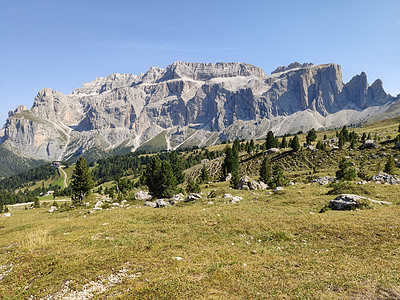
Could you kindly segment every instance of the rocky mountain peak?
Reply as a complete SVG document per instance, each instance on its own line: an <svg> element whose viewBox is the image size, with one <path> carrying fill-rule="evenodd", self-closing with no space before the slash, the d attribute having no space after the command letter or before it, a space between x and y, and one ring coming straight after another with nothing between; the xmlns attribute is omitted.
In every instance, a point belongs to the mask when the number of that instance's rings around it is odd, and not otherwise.
<svg viewBox="0 0 400 300"><path fill-rule="evenodd" d="M25 105L19 105L14 111L10 111L8 112L8 116L10 117L18 113L28 110Z"/></svg>
<svg viewBox="0 0 400 300"><path fill-rule="evenodd" d="M162 79L163 80L168 80L182 78L189 78L195 80L205 81L209 80L213 78L221 78L241 76L248 76L265 77L265 74L263 70L250 64L232 62L234 63L217 62L219 63L191 63L179 61L170 65L166 68L166 72Z"/></svg>
<svg viewBox="0 0 400 300"><path fill-rule="evenodd" d="M287 66L283 66L279 67L270 73L272 74L279 73L294 69L299 68L305 68L314 66L314 64L312 63L306 63L300 64L299 62L296 62L292 63Z"/></svg>
<svg viewBox="0 0 400 300"><path fill-rule="evenodd" d="M34 158L57 160L67 159L94 148L103 151L110 151L116 147L147 149L151 145L166 149L210 145L226 139L241 138L249 139L264 138L267 131L271 130L278 135L321 128L335 127L362 122L377 111L381 115L390 108L390 103L400 99L386 94L381 80L377 80L369 87L365 72L355 76L347 83L343 83L340 65L332 63L315 66L309 63L295 63L276 69L271 76L266 77L262 69L246 63L193 63L177 61L165 68L152 67L140 75L114 73L106 77L99 77L77 89L71 94L65 94L46 88L39 92L31 109L21 106L11 113L0 135L0 143Z"/></svg>

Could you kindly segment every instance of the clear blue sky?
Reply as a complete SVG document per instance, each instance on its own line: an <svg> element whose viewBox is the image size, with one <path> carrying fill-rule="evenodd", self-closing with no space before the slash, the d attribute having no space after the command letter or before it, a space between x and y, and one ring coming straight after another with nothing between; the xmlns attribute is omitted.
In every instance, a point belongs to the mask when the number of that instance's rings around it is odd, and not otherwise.
<svg viewBox="0 0 400 300"><path fill-rule="evenodd" d="M263 68L268 75L276 67L294 62L313 62L317 64L333 62L341 64L345 83L361 71L366 71L370 84L377 78L383 79L385 90L393 95L400 94L400 0L343 0L327 1L315 0L269 1L233 1L204 0L200 1L149 0L145 1L99 0L34 0L0 0L0 127L4 123L8 111L16 108L21 103L30 108L37 93L42 88L47 87L67 93L96 77L106 76L115 72L140 74L152 66L165 67L175 61L204 62L247 62Z"/></svg>

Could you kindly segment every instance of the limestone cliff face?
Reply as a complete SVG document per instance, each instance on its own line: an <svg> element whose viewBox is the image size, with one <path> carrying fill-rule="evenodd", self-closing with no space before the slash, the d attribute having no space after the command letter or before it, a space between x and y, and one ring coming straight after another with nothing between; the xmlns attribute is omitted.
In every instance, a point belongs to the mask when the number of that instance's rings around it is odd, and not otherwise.
<svg viewBox="0 0 400 300"><path fill-rule="evenodd" d="M98 78L66 95L48 88L42 89L38 94L31 109L21 106L9 115L0 141L12 149L16 149L30 157L50 160L55 159L67 159L77 153L82 153L91 148L110 149L119 145L135 149L164 132L163 138L167 148L183 146L212 144L220 139L236 137L255 138L263 137L269 129L279 134L328 126L339 126L365 118L362 112L373 107L386 107L388 103L397 99L385 93L379 79L369 86L365 73L355 76L348 84L343 84L340 65L333 64L319 65L294 63L288 66L276 69L270 76L266 76L263 70L252 65L243 63L196 63L176 62L166 68L151 68L145 73L137 75L127 74L113 74L107 77ZM352 118L332 118L345 109L353 111ZM284 124L290 119L291 125Z"/></svg>

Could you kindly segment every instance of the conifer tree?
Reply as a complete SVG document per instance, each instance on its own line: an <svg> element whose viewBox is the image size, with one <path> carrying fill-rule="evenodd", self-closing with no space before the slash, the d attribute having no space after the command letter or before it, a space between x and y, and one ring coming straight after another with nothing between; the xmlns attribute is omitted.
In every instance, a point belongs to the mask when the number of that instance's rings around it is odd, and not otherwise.
<svg viewBox="0 0 400 300"><path fill-rule="evenodd" d="M197 181L196 183L192 178L189 178L189 180L187 184L186 189L185 189L187 193L199 193L201 190L199 185Z"/></svg>
<svg viewBox="0 0 400 300"><path fill-rule="evenodd" d="M76 163L75 168L73 172L71 186L72 186L73 194L80 204L84 198L90 191L94 187L94 183L92 179L91 173L86 161L83 157L80 157Z"/></svg>
<svg viewBox="0 0 400 300"><path fill-rule="evenodd" d="M265 143L266 149L277 148L279 147L279 143L277 139L274 135L272 131L269 131L267 134L266 141Z"/></svg>
<svg viewBox="0 0 400 300"><path fill-rule="evenodd" d="M208 182L209 180L209 175L207 169L205 165L203 165L201 173L201 181L204 182Z"/></svg>
<svg viewBox="0 0 400 300"><path fill-rule="evenodd" d="M336 173L336 176L338 180L354 180L356 176L356 172L355 169L351 168L350 167L350 163L344 156L339 164L339 169Z"/></svg>
<svg viewBox="0 0 400 300"><path fill-rule="evenodd" d="M385 165L384 172L388 174L393 175L395 172L396 167L395 164L393 156L390 155L387 160L386 164Z"/></svg>
<svg viewBox="0 0 400 300"><path fill-rule="evenodd" d="M291 145L292 150L296 152L300 150L300 145L299 140L297 135L296 134L293 138L290 147Z"/></svg>
<svg viewBox="0 0 400 300"><path fill-rule="evenodd" d="M35 197L34 202L34 208L40 208L40 204L39 199L38 197Z"/></svg>
<svg viewBox="0 0 400 300"><path fill-rule="evenodd" d="M316 140L317 136L316 131L313 127L308 133L306 137L306 142L307 144L311 144L311 142Z"/></svg>
<svg viewBox="0 0 400 300"><path fill-rule="evenodd" d="M156 196L167 197L171 197L175 194L177 185L178 183L173 171L173 169L168 161L162 161L161 166L161 170L160 193L160 194Z"/></svg>
<svg viewBox="0 0 400 300"><path fill-rule="evenodd" d="M364 132L361 138L361 141L364 142L367 138L366 133Z"/></svg>
<svg viewBox="0 0 400 300"><path fill-rule="evenodd" d="M183 164L182 159L181 159L176 151L174 151L169 154L169 158L170 164L173 170L173 173L175 177L178 184L183 183L185 178L185 176L183 170Z"/></svg>
<svg viewBox="0 0 400 300"><path fill-rule="evenodd" d="M0 195L0 213L2 213L4 209L4 200L2 195Z"/></svg>
<svg viewBox="0 0 400 300"><path fill-rule="evenodd" d="M232 176L231 181L231 185L232 187L236 187L239 181L239 163L238 152L226 145L225 150L225 159L222 167L223 173L223 178L221 179L225 179L227 174L231 173ZM234 145L235 147L235 142Z"/></svg>
<svg viewBox="0 0 400 300"><path fill-rule="evenodd" d="M321 140L317 142L316 147L318 150L324 150L324 144Z"/></svg>
<svg viewBox="0 0 400 300"><path fill-rule="evenodd" d="M288 146L288 144L285 136L283 136L280 146L280 148L287 148Z"/></svg>
<svg viewBox="0 0 400 300"><path fill-rule="evenodd" d="M272 176L269 182L269 185L273 188L280 186L282 187L283 186L287 185L287 180L283 173L282 169L281 168L278 164L275 164L273 167L272 172Z"/></svg>
<svg viewBox="0 0 400 300"><path fill-rule="evenodd" d="M272 176L272 170L269 161L267 157L264 157L264 158L260 167L259 173L260 177L260 180L267 184L269 184L269 182Z"/></svg>
<svg viewBox="0 0 400 300"><path fill-rule="evenodd" d="M345 143L345 139L343 135L339 135L339 140L338 145L341 150L343 148Z"/></svg>
<svg viewBox="0 0 400 300"><path fill-rule="evenodd" d="M256 148L255 144L253 139L251 139L249 147L250 147L250 152L253 152Z"/></svg>

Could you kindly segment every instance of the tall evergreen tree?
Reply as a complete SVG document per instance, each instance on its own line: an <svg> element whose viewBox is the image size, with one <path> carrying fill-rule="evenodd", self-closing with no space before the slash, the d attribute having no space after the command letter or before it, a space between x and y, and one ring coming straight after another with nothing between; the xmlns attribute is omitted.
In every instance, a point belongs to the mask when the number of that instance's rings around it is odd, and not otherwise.
<svg viewBox="0 0 400 300"><path fill-rule="evenodd" d="M279 147L279 143L277 139L274 135L272 131L269 131L267 134L266 141L265 143L266 149L277 148Z"/></svg>
<svg viewBox="0 0 400 300"><path fill-rule="evenodd" d="M250 152L253 152L256 148L255 144L253 139L251 139L249 147L250 147Z"/></svg>
<svg viewBox="0 0 400 300"><path fill-rule="evenodd" d="M239 181L239 163L238 152L233 150L230 146L226 146L225 149L225 159L222 167L223 173L223 179L225 179L227 174L231 173L232 176L231 181L231 186L236 187Z"/></svg>
<svg viewBox="0 0 400 300"><path fill-rule="evenodd" d="M272 176L269 182L269 185L273 188L280 186L282 187L283 186L287 185L287 180L283 173L282 169L281 168L278 164L275 164L273 167L272 172Z"/></svg>
<svg viewBox="0 0 400 300"><path fill-rule="evenodd" d="M72 186L73 194L78 201L81 202L94 186L94 183L92 179L91 173L86 161L83 157L80 157L76 163L75 168L73 172L71 186Z"/></svg>
<svg viewBox="0 0 400 300"><path fill-rule="evenodd" d="M384 172L388 174L393 175L395 172L396 167L395 164L394 159L392 155L390 155L387 160L387 161L385 165Z"/></svg>
<svg viewBox="0 0 400 300"><path fill-rule="evenodd" d="M297 135L296 134L293 138L290 147L291 145L292 150L296 152L300 150L300 145L299 140Z"/></svg>
<svg viewBox="0 0 400 300"><path fill-rule="evenodd" d="M350 163L344 156L339 164L339 169L336 173L336 178L339 180L354 180L356 176L356 172L355 169L351 168L350 167Z"/></svg>
<svg viewBox="0 0 400 300"><path fill-rule="evenodd" d="M288 144L285 136L283 136L280 146L280 148L287 148L288 146Z"/></svg>
<svg viewBox="0 0 400 300"><path fill-rule="evenodd" d="M364 142L367 138L367 136L365 132L364 132L361 138L361 141Z"/></svg>
<svg viewBox="0 0 400 300"><path fill-rule="evenodd" d="M209 175L207 169L205 165L203 165L201 172L201 181L204 182L208 182L209 180Z"/></svg>
<svg viewBox="0 0 400 300"><path fill-rule="evenodd" d="M160 194L156 196L167 197L172 197L176 192L176 188L178 183L176 178L174 175L173 169L168 161L162 161L161 165L161 169Z"/></svg>
<svg viewBox="0 0 400 300"><path fill-rule="evenodd" d="M232 147L233 154L236 156L238 156L240 151L240 143L238 139L235 139L235 140Z"/></svg>
<svg viewBox="0 0 400 300"><path fill-rule="evenodd" d="M264 157L264 158L260 167L259 173L260 177L260 180L267 184L269 184L269 182L272 176L272 170L269 161L267 157Z"/></svg>
<svg viewBox="0 0 400 300"><path fill-rule="evenodd" d="M339 140L338 145L341 150L344 146L345 144L345 139L343 135L339 135L339 139L338 137Z"/></svg>
<svg viewBox="0 0 400 300"><path fill-rule="evenodd" d="M4 209L4 199L2 194L0 194L0 213L2 213Z"/></svg>
<svg viewBox="0 0 400 300"><path fill-rule="evenodd" d="M169 158L170 164L173 170L174 175L178 184L183 183L185 178L185 176L183 170L183 164L182 159L181 159L176 151L174 151L169 154Z"/></svg>
<svg viewBox="0 0 400 300"><path fill-rule="evenodd" d="M307 144L311 144L311 142L316 140L317 136L316 130L313 127L308 133L306 137L306 142Z"/></svg>

